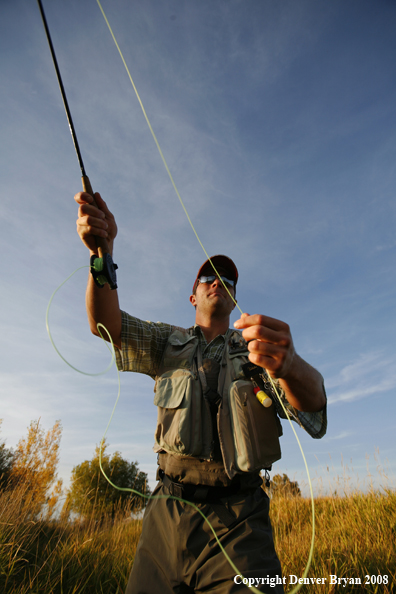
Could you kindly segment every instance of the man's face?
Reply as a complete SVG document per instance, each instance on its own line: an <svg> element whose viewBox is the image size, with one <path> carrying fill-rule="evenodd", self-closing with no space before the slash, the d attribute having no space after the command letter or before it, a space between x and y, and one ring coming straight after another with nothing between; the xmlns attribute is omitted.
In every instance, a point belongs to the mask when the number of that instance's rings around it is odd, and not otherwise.
<svg viewBox="0 0 396 594"><path fill-rule="evenodd" d="M191 295L190 300L193 305L202 313L215 313L218 315L230 315L235 306L235 304L232 298L235 294L235 291L233 287L228 287L231 297L229 294L220 279L217 276L213 281L204 283L199 282L196 290L195 295ZM220 276L230 277L230 274L221 268L217 269ZM204 271L202 275L214 276L215 274L212 268Z"/></svg>

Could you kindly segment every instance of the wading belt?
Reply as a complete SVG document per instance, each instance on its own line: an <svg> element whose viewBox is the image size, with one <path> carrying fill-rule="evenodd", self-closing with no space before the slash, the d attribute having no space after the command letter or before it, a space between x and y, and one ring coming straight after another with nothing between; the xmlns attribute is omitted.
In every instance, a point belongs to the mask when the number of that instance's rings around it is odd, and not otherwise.
<svg viewBox="0 0 396 594"><path fill-rule="evenodd" d="M191 501L209 504L214 512L225 526L229 529L235 522L235 517L227 508L221 499L229 497L241 491L240 481L228 487L214 487L202 485L183 484L172 481L164 472L160 467L157 472L157 479L161 481L168 493L172 496Z"/></svg>

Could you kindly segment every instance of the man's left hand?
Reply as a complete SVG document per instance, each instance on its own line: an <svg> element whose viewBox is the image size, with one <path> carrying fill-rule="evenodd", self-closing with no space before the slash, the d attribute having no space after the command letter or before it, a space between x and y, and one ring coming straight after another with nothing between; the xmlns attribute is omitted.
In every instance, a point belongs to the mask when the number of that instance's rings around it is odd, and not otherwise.
<svg viewBox="0 0 396 594"><path fill-rule="evenodd" d="M243 329L242 336L248 343L248 348L250 352L249 359L252 363L264 368L269 372L272 378L276 379L284 378L288 373L296 353L294 347L289 325L282 321L266 316L257 314L253 315L243 313L240 319L233 324L236 329Z"/></svg>

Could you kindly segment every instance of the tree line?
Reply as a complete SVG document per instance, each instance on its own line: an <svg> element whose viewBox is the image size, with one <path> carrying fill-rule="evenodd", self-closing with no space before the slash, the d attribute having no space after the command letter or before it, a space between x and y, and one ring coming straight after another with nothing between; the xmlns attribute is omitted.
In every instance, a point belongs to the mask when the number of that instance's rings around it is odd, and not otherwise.
<svg viewBox="0 0 396 594"><path fill-rule="evenodd" d="M130 462L122 457L121 453L117 451L111 455L107 452L108 444L104 442L101 449L101 463L104 471L114 485L126 490L120 491L111 486L102 474L99 461L101 447L97 446L91 460L86 460L73 468L70 486L64 493L62 481L57 475L62 429L60 421L56 421L53 427L46 432L42 426L40 420L31 422L25 438L20 439L14 450L6 447L6 442L0 439L0 490L11 492L22 487L30 499L32 514L35 518L42 517L49 519L58 515L80 517L96 517L101 520L104 516L114 516L117 509L127 507L133 512L144 507L147 500L127 490L131 489L150 496L147 474L139 470L138 462Z"/></svg>
<svg viewBox="0 0 396 594"><path fill-rule="evenodd" d="M60 421L56 421L53 427L46 432L38 419L30 423L26 437L19 440L15 450L7 448L5 442L0 440L0 491L11 491L22 486L30 498L32 515L48 519L60 514L64 517L95 517L100 520L106 517L114 517L117 510L127 508L132 512L143 509L148 499L131 492L130 489L147 496L151 494L146 473L140 471L137 462L128 462L118 450L111 455L107 452L108 446L106 442L96 447L91 460L86 460L72 469L70 487L64 492L62 480L57 477L62 429ZM271 497L289 497L302 496L297 481L291 481L287 475L275 474L268 486L263 476L263 487ZM100 469L100 458L103 471L112 483L123 490L116 489L107 481Z"/></svg>

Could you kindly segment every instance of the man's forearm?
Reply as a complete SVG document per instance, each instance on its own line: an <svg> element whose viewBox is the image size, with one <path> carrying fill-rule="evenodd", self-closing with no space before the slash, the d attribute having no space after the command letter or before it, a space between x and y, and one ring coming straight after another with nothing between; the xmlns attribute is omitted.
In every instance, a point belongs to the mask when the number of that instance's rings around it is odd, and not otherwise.
<svg viewBox="0 0 396 594"><path fill-rule="evenodd" d="M117 347L121 348L121 313L119 305L117 290L111 290L107 283L101 289L96 285L91 274L89 274L86 295L86 306L89 324L92 333L98 336L97 323L103 324L111 335L113 342ZM108 338L106 333L103 333L104 338Z"/></svg>
<svg viewBox="0 0 396 594"><path fill-rule="evenodd" d="M117 234L117 227L114 216L109 210L105 202L101 197L99 193L95 193L95 201L89 193L79 192L73 197L79 205L77 224L77 231L83 243L89 250L91 256L98 256L98 248L97 237L106 238L110 255L112 256L114 240ZM86 307L91 333L99 335L97 324L101 323L108 331L115 345L121 347L121 312L119 306L117 291L111 290L108 284L98 288L90 272L86 294ZM103 333L104 339L108 339L107 333Z"/></svg>
<svg viewBox="0 0 396 594"><path fill-rule="evenodd" d="M288 372L284 378L279 379L280 384L284 391L287 399L292 406L298 410L306 412L315 412L319 411L325 406L326 400L323 385L323 379L320 373L305 361L295 352L294 357Z"/></svg>

